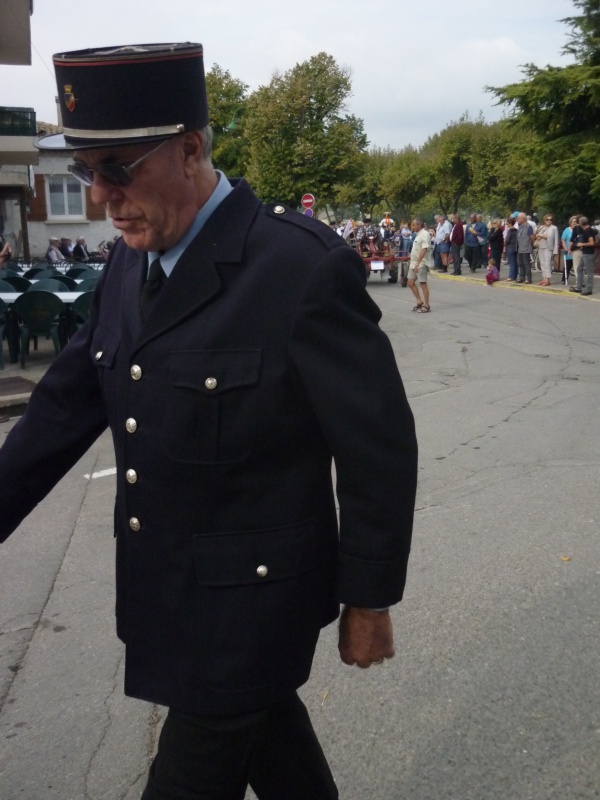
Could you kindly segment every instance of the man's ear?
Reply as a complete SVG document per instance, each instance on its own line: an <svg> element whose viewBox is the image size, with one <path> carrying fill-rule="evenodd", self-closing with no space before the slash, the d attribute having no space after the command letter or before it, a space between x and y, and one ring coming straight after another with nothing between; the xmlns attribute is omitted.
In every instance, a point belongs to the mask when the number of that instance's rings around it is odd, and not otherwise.
<svg viewBox="0 0 600 800"><path fill-rule="evenodd" d="M191 131L184 134L183 141L184 169L188 176L196 174L202 162L203 158L204 138L201 131Z"/></svg>

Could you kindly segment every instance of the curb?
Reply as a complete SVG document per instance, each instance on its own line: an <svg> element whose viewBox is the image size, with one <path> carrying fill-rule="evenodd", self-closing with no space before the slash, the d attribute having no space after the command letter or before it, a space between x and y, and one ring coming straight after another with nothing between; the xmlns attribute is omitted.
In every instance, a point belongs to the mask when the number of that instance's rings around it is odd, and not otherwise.
<svg viewBox="0 0 600 800"><path fill-rule="evenodd" d="M588 296L583 296L578 293L570 292L568 288L561 288L556 285L556 288L542 287L534 285L516 284L505 279L501 279L494 284L494 288L515 289L515 290L542 293L548 295L560 295L567 296L573 299L580 299L585 301L600 302L600 297ZM480 278L469 275L456 275L440 273L430 271L429 275L442 280L448 280L478 284L485 286L485 281Z"/></svg>

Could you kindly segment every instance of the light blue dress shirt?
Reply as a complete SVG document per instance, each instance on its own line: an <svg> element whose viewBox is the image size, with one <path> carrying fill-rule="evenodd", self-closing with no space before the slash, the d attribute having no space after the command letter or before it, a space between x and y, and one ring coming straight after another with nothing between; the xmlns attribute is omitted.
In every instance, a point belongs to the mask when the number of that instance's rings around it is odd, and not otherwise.
<svg viewBox="0 0 600 800"><path fill-rule="evenodd" d="M182 238L172 247L163 253L148 251L148 264L151 265L155 259L159 257L164 272L168 279L177 262L187 247L198 234L216 209L233 189L223 172L215 170L219 180L211 196L198 212L189 228Z"/></svg>

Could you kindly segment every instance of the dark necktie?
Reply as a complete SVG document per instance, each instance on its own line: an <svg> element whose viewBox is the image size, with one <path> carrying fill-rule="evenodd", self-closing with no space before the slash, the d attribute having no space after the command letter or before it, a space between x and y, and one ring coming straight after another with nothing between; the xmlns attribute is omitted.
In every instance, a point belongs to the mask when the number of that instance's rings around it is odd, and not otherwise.
<svg viewBox="0 0 600 800"><path fill-rule="evenodd" d="M140 303L143 322L147 320L158 300L161 290L167 279L163 269L159 257L153 261L150 267L147 279L143 287L140 298Z"/></svg>

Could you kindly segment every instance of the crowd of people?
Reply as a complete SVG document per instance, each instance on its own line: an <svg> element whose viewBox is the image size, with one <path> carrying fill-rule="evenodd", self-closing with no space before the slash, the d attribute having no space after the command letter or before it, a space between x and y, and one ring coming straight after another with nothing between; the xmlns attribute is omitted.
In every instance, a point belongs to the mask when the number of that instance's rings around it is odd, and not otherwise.
<svg viewBox="0 0 600 800"><path fill-rule="evenodd" d="M570 291L584 295L592 295L596 257L600 258L600 221L593 227L584 215L573 215L561 234L552 214L546 214L540 224L524 212L515 211L506 219L495 218L486 223L481 213L471 213L468 221L463 222L457 213L448 218L442 214L436 214L434 224L427 228L422 220L402 221L398 226L388 213L378 225L369 219L356 224L351 221L336 227L337 232L352 245L367 241L372 252L376 252L384 246L393 247L395 254L412 259L412 248L417 237L424 241L423 230L428 238L428 258L422 258L419 267L421 275L425 274L428 260L437 272L461 275L465 260L471 274L480 269L486 270L486 280L489 286L502 279L508 282L531 284L533 280L533 268L541 271L540 287L551 286L553 272L561 272L561 282L568 287L572 275L575 283L570 286ZM417 297L418 310L429 307L427 302ZM508 268L508 276L501 279L501 268L504 263ZM388 281L395 282L398 278L392 273Z"/></svg>
<svg viewBox="0 0 600 800"><path fill-rule="evenodd" d="M49 245L45 254L46 260L53 264L59 263L64 261L84 263L98 260L98 253L102 259L106 260L111 248L120 237L117 234L114 239L107 242L101 242L97 252L89 252L85 237L81 236L77 237L74 244L72 239L68 237L49 237Z"/></svg>

